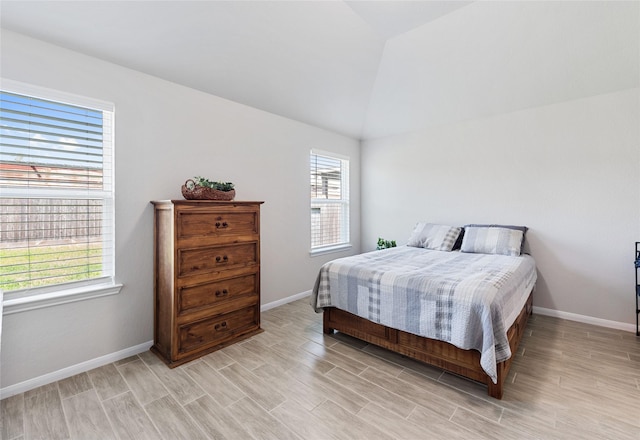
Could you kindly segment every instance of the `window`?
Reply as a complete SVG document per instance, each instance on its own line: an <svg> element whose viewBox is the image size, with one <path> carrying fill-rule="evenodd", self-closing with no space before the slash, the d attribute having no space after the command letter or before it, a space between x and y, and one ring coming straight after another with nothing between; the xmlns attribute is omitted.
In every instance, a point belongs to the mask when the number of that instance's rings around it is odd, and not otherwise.
<svg viewBox="0 0 640 440"><path fill-rule="evenodd" d="M312 151L310 156L311 222L311 251L314 253L342 248L348 246L350 241L349 228L349 159L330 153Z"/></svg>
<svg viewBox="0 0 640 440"><path fill-rule="evenodd" d="M3 80L0 101L0 286L9 302L28 303L31 296L47 301L65 291L84 300L86 292L100 286L114 286L114 219L113 158L113 105Z"/></svg>

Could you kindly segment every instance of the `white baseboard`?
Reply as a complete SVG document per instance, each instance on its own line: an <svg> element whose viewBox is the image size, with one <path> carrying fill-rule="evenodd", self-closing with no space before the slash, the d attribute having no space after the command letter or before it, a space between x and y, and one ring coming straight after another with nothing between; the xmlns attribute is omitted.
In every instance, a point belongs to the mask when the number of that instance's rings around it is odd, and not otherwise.
<svg viewBox="0 0 640 440"><path fill-rule="evenodd" d="M2 399L34 389L41 386L76 375L125 358L138 354L147 350L153 345L153 340L144 343L61 369L29 380L5 387L0 389L0 399ZM548 316L600 326L635 333L635 325L566 312L534 306L533 313ZM307 297L311 295L311 289L261 306L261 312Z"/></svg>
<svg viewBox="0 0 640 440"><path fill-rule="evenodd" d="M533 313L548 316L594 325L602 327L626 331L635 333L636 329L634 324L625 323L582 315L534 306L533 307ZM261 312L310 296L312 291L308 290L283 299L268 303L261 306Z"/></svg>
<svg viewBox="0 0 640 440"><path fill-rule="evenodd" d="M582 315L550 309L534 306L533 307L533 313L548 316L574 321L580 322L593 325L635 333L636 329L634 324L625 323Z"/></svg>
<svg viewBox="0 0 640 440"><path fill-rule="evenodd" d="M312 291L308 289L308 291L303 292L290 296L286 298L268 303L261 306L261 310L262 312L291 302L307 297L311 295Z"/></svg>
<svg viewBox="0 0 640 440"><path fill-rule="evenodd" d="M0 389L0 399L2 399L31 390L50 383L67 378L134 355L138 354L147 350L153 345L153 340L148 342L131 347L71 366L34 378L9 386ZM265 311L312 295L310 290L286 298L268 303L261 306L261 311Z"/></svg>
<svg viewBox="0 0 640 440"><path fill-rule="evenodd" d="M77 364L22 382L0 389L0 399L2 399L31 390L44 385L73 376L128 357L138 354L147 350L153 345L153 341L149 341L144 343Z"/></svg>

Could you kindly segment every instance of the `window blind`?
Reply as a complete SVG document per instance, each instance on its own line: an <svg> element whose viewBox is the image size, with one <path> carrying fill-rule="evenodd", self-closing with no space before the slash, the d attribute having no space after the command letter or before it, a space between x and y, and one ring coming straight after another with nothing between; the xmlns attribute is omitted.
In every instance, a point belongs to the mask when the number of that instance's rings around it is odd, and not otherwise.
<svg viewBox="0 0 640 440"><path fill-rule="evenodd" d="M0 289L10 291L97 280L113 277L114 265L113 202L113 109L105 104L100 109L76 104L73 96L64 102L3 90L0 93L0 243Z"/></svg>
<svg viewBox="0 0 640 440"><path fill-rule="evenodd" d="M311 249L317 249L349 243L349 199L348 176L349 163L348 159L330 155L311 152L310 159L311 216Z"/></svg>

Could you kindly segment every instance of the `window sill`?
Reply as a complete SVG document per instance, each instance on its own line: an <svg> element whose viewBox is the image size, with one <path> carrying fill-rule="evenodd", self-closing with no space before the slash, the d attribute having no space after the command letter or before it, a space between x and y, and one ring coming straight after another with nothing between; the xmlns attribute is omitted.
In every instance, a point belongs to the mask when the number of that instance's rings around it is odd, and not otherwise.
<svg viewBox="0 0 640 440"><path fill-rule="evenodd" d="M4 295L2 314L7 315L43 308L74 302L106 296L118 294L123 286L122 284L107 283L103 284L89 285L55 291L35 294L12 298L10 293Z"/></svg>
<svg viewBox="0 0 640 440"><path fill-rule="evenodd" d="M309 252L312 257L332 253L348 250L352 248L352 244L343 244L339 245L331 246L315 249L313 249Z"/></svg>

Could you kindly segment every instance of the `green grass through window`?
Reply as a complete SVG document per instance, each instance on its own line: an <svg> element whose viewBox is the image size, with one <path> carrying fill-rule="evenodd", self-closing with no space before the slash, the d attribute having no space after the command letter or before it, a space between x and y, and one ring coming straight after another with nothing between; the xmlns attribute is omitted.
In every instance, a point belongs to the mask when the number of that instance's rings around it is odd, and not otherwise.
<svg viewBox="0 0 640 440"><path fill-rule="evenodd" d="M97 243L83 244L74 244L54 245L28 249L24 248L16 249L0 249L0 289L7 291L44 286L99 277L102 272L102 243Z"/></svg>

